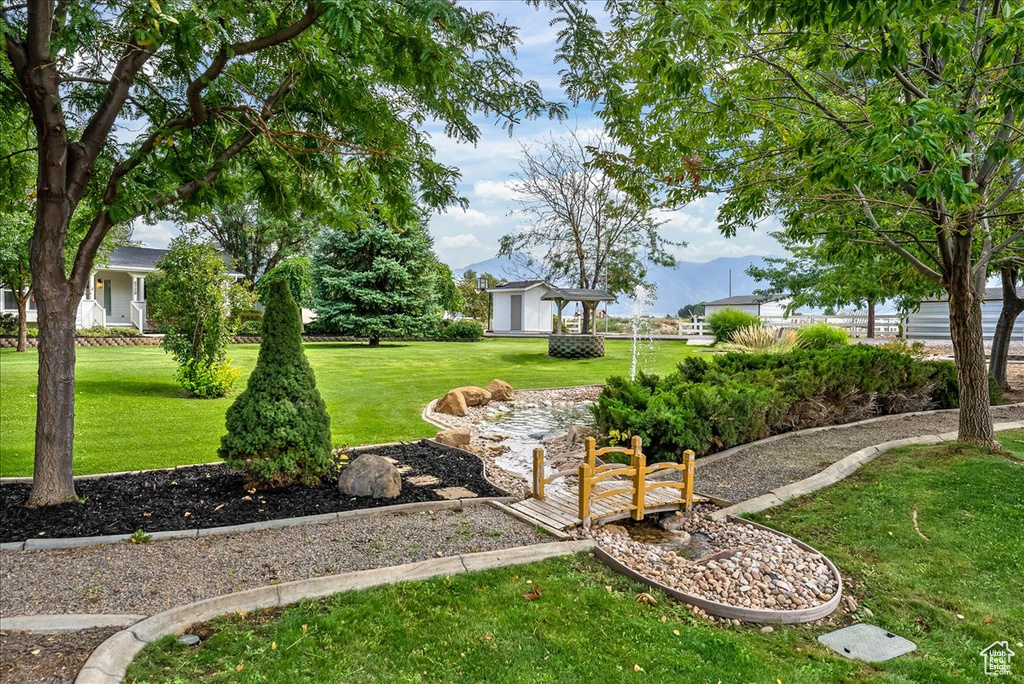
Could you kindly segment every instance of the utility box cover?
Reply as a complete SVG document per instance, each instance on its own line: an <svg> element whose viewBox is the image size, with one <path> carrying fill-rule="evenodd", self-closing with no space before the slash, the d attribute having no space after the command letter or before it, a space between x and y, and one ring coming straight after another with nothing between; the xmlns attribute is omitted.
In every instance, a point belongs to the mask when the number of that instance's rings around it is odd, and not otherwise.
<svg viewBox="0 0 1024 684"><path fill-rule="evenodd" d="M916 646L913 642L870 624L861 623L817 637L819 641L845 657L873 663L886 661L916 650Z"/></svg>

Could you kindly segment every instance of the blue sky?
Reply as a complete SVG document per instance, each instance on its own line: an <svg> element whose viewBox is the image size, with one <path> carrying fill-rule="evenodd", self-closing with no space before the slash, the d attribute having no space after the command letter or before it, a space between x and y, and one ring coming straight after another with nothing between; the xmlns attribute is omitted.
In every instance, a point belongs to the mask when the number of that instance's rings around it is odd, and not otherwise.
<svg viewBox="0 0 1024 684"><path fill-rule="evenodd" d="M584 104L574 110L566 122L546 120L527 121L517 126L512 137L492 120L480 119L481 140L475 147L450 140L443 133L440 126L428 127L438 160L461 170L460 193L470 202L467 210L456 209L431 217L430 226L438 256L454 269L495 256L501 236L516 230L523 219L509 214L516 206L511 185L519 167L522 146L535 144L550 135L564 135L573 128L584 133L599 133L602 127L589 105ZM775 227L771 219L757 230L727 240L719 233L715 218L718 200L710 197L660 217L667 221L662 229L667 240L688 242L688 246L674 251L680 261L707 261L718 257L783 253L782 248L767 233ZM562 101L566 99L559 85L558 67L554 62L557 29L549 25L553 15L544 8L536 10L517 0L476 0L465 3L477 9L491 11L519 27L522 44L518 52L517 63L525 78L537 81L548 99ZM139 224L134 228L133 239L151 247L164 247L177 231L172 225L163 223L153 226ZM591 4L596 11L603 5L603 1Z"/></svg>

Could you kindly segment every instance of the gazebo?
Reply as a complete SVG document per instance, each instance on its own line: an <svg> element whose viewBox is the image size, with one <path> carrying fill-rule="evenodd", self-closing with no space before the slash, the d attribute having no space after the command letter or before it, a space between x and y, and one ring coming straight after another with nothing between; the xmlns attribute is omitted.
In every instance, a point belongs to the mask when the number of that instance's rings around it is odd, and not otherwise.
<svg viewBox="0 0 1024 684"><path fill-rule="evenodd" d="M586 358L603 357L605 353L604 337L596 334L596 309L599 303L605 301L611 301L616 298L604 289L554 288L542 296L542 300L555 302L557 310L555 331L549 337L549 355L554 357L571 358ZM584 322L579 334L564 333L562 327L562 311L569 302L580 302L585 309Z"/></svg>

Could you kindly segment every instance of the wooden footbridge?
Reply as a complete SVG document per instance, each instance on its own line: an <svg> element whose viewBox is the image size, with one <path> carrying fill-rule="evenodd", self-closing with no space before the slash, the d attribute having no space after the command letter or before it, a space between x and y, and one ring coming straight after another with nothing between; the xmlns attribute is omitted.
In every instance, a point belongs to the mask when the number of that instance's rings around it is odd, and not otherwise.
<svg viewBox="0 0 1024 684"><path fill-rule="evenodd" d="M593 523L628 518L639 520L649 513L690 509L694 502L707 500L693 493L695 454L689 450L683 453L682 463L664 462L647 465L640 437L634 436L628 449L612 447L597 449L594 438L586 438L584 460L577 468L563 470L546 477L543 448L536 448L533 453L533 471L532 496L508 506L520 515L544 526L562 531L581 525L588 527ZM546 487L557 479L576 476L577 483L567 483L561 490L550 490ZM607 456L629 457L630 463L604 462Z"/></svg>

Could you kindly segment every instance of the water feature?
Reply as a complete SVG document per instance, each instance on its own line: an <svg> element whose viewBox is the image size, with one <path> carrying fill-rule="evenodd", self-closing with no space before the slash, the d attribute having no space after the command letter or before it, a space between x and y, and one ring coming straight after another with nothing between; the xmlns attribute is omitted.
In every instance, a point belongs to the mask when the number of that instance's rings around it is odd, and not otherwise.
<svg viewBox="0 0 1024 684"><path fill-rule="evenodd" d="M653 309L655 292L640 283L634 290L630 308L630 314L629 318L632 335L632 350L630 372L630 379L635 381L642 354L653 351L654 343L651 333L650 317Z"/></svg>
<svg viewBox="0 0 1024 684"><path fill-rule="evenodd" d="M507 437L498 443L510 449L494 458L494 462L498 467L521 476L529 482L532 478L533 449L546 439L565 434L574 425L593 425L593 416L590 410L591 402L555 402L548 401L537 403L516 403L506 410L486 419L479 427L482 434L491 433Z"/></svg>
<svg viewBox="0 0 1024 684"><path fill-rule="evenodd" d="M649 519L624 525L625 530L632 540L659 547L667 551L674 551L677 555L694 560L703 558L712 554L717 550L711 542L707 535L701 532L688 533L666 531Z"/></svg>

